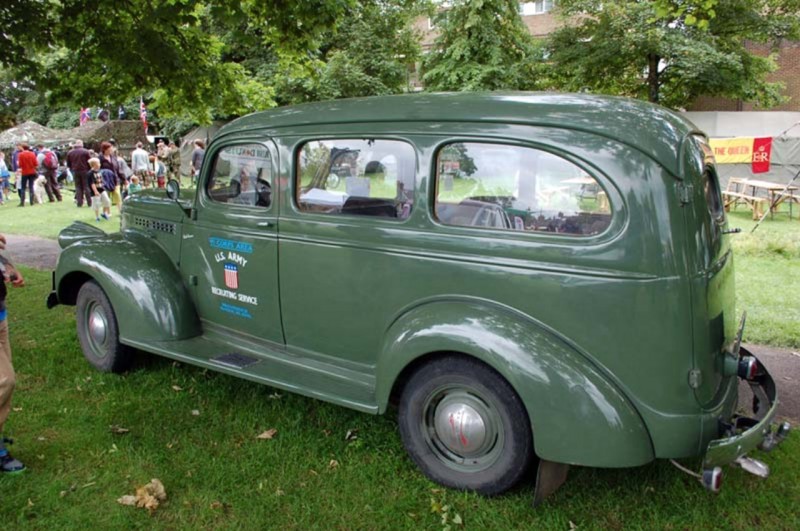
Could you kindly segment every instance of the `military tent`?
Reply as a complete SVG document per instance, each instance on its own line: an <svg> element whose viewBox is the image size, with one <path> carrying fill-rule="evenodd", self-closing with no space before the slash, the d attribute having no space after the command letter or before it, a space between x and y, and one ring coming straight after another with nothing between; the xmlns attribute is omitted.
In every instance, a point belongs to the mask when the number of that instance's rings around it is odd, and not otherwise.
<svg viewBox="0 0 800 531"><path fill-rule="evenodd" d="M199 139L203 141L207 147L216 132L227 122L221 121L217 121L208 126L199 126L183 136L180 146L181 158L181 172L185 175L189 175L190 171L191 158L194 147L194 141Z"/></svg>

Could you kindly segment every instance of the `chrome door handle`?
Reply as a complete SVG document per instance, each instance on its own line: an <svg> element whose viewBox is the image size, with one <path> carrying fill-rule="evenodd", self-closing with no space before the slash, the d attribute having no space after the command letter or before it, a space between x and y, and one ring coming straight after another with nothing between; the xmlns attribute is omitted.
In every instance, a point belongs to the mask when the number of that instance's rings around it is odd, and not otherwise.
<svg viewBox="0 0 800 531"><path fill-rule="evenodd" d="M267 221L262 221L264 222L259 222L258 221L257 226L262 227L269 227L272 225L271 222Z"/></svg>

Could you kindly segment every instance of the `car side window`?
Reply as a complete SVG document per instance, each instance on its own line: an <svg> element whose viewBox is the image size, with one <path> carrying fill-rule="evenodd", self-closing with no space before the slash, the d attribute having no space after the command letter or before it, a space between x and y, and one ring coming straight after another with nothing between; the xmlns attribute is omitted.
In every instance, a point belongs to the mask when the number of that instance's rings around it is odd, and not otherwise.
<svg viewBox="0 0 800 531"><path fill-rule="evenodd" d="M215 202L233 205L266 208L270 207L272 200L273 167L269 150L261 144L242 144L225 147L217 152L211 174L206 184L206 191L209 198Z"/></svg>
<svg viewBox="0 0 800 531"><path fill-rule="evenodd" d="M442 224L574 236L587 236L602 233L610 226L612 216L608 196L596 180L572 162L545 151L531 148L499 144L463 142L450 144L439 150L437 157L437 182L435 208L435 216Z"/></svg>
<svg viewBox="0 0 800 531"><path fill-rule="evenodd" d="M410 214L413 204L416 168L415 152L411 145L403 141L374 139L333 139L308 142L302 145L298 153L296 197L298 208L302 211L335 214L368 216L398 219L406 219Z"/></svg>

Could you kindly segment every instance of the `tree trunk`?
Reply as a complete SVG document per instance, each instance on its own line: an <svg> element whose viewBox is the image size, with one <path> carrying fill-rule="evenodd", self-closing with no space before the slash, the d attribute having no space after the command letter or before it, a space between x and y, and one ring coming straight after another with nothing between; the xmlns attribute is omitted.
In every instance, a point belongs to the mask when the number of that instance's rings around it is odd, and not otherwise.
<svg viewBox="0 0 800 531"><path fill-rule="evenodd" d="M660 57L656 54L652 53L648 55L648 73L647 77L648 91L648 98L651 103L659 103L659 75L658 68L660 61Z"/></svg>

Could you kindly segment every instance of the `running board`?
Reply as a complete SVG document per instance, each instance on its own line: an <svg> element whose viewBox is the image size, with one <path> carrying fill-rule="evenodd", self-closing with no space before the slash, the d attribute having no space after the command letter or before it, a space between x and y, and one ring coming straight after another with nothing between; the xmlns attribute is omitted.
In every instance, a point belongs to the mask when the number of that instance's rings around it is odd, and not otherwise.
<svg viewBox="0 0 800 531"><path fill-rule="evenodd" d="M238 369L242 369L259 362L257 358L236 352L229 353L209 359L210 361L223 366Z"/></svg>
<svg viewBox="0 0 800 531"><path fill-rule="evenodd" d="M375 397L375 376L318 360L264 348L252 349L240 344L231 352L231 342L225 343L203 336L178 341L142 342L121 337L121 343L141 350L281 389L330 402L361 411L375 414L379 412Z"/></svg>

